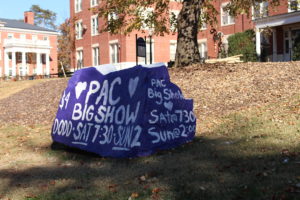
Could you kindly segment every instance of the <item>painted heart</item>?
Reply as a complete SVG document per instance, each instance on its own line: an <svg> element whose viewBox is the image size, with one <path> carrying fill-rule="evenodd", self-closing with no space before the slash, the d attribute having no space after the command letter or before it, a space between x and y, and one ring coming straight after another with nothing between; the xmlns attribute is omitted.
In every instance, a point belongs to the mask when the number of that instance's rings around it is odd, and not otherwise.
<svg viewBox="0 0 300 200"><path fill-rule="evenodd" d="M168 102L164 102L164 104L165 108L169 110L170 111L172 111L173 107L173 103L170 101Z"/></svg>
<svg viewBox="0 0 300 200"><path fill-rule="evenodd" d="M81 94L85 89L86 91L87 86L87 82L78 82L75 88L76 97L78 100L81 95Z"/></svg>
<svg viewBox="0 0 300 200"><path fill-rule="evenodd" d="M135 91L136 91L139 80L139 77L135 77L134 80L132 77L129 81L128 89L131 99L135 93Z"/></svg>

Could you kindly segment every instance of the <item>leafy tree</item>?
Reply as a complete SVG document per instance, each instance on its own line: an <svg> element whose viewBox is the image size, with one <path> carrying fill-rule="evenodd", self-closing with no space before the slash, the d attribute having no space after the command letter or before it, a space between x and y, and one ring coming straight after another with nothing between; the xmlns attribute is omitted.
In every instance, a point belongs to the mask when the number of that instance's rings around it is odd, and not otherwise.
<svg viewBox="0 0 300 200"><path fill-rule="evenodd" d="M73 24L70 19L66 19L64 23L62 23L59 27L60 34L58 37L58 60L59 72L62 72L62 65L63 65L65 70L68 71L70 70L71 60L72 51L75 49L75 39L74 34L71 34L71 25Z"/></svg>
<svg viewBox="0 0 300 200"><path fill-rule="evenodd" d="M56 13L47 9L43 9L38 5L32 5L30 9L30 11L34 12L35 16L34 21L35 25L37 25L42 26L42 27L51 29L56 30L56 28L57 28L55 24L56 20Z"/></svg>
<svg viewBox="0 0 300 200"><path fill-rule="evenodd" d="M297 37L296 38L294 42L293 49L293 53L292 60L295 61L300 60L300 35Z"/></svg>
<svg viewBox="0 0 300 200"><path fill-rule="evenodd" d="M154 34L161 35L170 33L170 24L177 26L177 32L178 32L176 56L175 61L175 66L179 67L183 67L191 64L200 62L200 56L198 48L197 37L199 29L204 22L213 26L216 21L217 23L217 11L212 4L213 4L214 0L177 0L182 6L181 10L178 16L177 20L169 20L170 10L170 0L103 0L98 10L92 9L93 12L97 13L102 17L108 19L104 28L103 31L109 31L113 34L119 33L128 34L134 30L142 30L145 26L153 28ZM231 0L226 8L229 12L231 14L235 16L239 14L246 14L249 16L251 6L258 2L269 1L267 0ZM270 0L270 5L275 6L279 4L280 0ZM108 17L113 15L119 17Z"/></svg>

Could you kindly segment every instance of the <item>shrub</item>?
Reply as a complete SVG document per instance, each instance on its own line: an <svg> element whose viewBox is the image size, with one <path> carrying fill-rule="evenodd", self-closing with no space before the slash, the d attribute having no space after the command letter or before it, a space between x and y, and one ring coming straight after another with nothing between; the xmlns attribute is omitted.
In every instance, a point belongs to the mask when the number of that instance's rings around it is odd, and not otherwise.
<svg viewBox="0 0 300 200"><path fill-rule="evenodd" d="M246 30L245 32L237 33L228 37L228 55L231 56L242 54L242 59L244 62L253 61L257 61L257 57L256 53L254 40L255 36L255 32L252 30Z"/></svg>
<svg viewBox="0 0 300 200"><path fill-rule="evenodd" d="M300 36L299 36L295 39L293 49L293 53L292 60L295 61L300 60Z"/></svg>

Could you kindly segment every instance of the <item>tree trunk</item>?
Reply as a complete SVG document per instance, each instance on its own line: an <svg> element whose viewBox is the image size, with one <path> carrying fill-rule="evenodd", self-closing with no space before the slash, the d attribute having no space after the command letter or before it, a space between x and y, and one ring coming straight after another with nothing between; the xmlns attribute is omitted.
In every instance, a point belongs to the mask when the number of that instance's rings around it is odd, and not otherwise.
<svg viewBox="0 0 300 200"><path fill-rule="evenodd" d="M200 63L200 56L197 39L199 22L200 19L201 7L203 0L184 0L183 5L178 17L178 24L177 29L178 27L177 46L175 60L175 67L184 67L196 63Z"/></svg>

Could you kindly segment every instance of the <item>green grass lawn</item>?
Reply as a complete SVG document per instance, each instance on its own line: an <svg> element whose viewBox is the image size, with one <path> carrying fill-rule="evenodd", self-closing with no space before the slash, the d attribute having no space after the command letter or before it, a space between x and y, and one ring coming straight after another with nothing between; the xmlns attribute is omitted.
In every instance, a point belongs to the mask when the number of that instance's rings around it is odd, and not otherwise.
<svg viewBox="0 0 300 200"><path fill-rule="evenodd" d="M144 199L185 200L195 199L214 200L278 200L293 200L300 199L300 190L299 186L300 180L300 122L299 118L300 110L300 97L296 96L287 101L268 105L263 107L240 111L221 118L206 133L198 133L194 141L176 149L168 151L163 151L151 156L132 159L117 159L103 158L90 154L65 149L51 150L50 126L17 126L9 125L0 127L0 199L11 199L34 200L46 199L53 200L90 199L113 200ZM204 125L209 122L203 121Z"/></svg>

